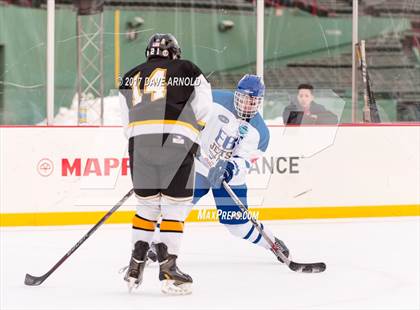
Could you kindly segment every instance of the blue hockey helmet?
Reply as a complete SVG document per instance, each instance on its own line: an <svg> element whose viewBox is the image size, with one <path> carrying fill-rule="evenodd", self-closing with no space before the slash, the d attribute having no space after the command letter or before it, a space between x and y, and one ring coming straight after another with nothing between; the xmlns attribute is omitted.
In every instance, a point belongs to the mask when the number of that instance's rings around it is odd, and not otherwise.
<svg viewBox="0 0 420 310"><path fill-rule="evenodd" d="M236 111L239 117L243 119L249 119L256 115L259 109L262 104L265 91L265 86L263 81L261 77L254 75L246 74L238 83L234 98L234 103Z"/></svg>

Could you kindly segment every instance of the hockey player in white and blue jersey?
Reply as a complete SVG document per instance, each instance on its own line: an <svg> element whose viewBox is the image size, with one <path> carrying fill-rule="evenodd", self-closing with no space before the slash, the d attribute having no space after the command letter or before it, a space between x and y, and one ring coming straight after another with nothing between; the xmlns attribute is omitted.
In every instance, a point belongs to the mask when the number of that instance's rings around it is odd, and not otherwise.
<svg viewBox="0 0 420 310"><path fill-rule="evenodd" d="M211 190L218 210L219 220L228 230L233 235L270 250L270 246L256 229L248 218L235 203L221 184L225 180L247 208L247 191L246 178L252 163L258 159L266 151L269 141L269 131L263 119L257 111L263 102L265 87L261 78L254 75L245 75L239 82L235 92L217 90L212 92L214 104L212 108L212 112L200 136L200 154L196 160L195 184L193 202L193 206ZM289 257L289 251L282 241L274 237L270 230L261 223L261 227L271 240L276 243L285 256ZM152 261L156 261L156 253L153 243L147 257Z"/></svg>
<svg viewBox="0 0 420 310"><path fill-rule="evenodd" d="M255 75L245 75L239 82L235 92L225 91L213 91L213 97L214 105L212 115L201 134L200 141L201 153L196 164L196 173L193 205L211 190L218 210L219 220L233 235L270 250L270 246L235 203L221 184L223 180L227 182L235 193L247 208L247 193L246 178L252 163L260 157L266 151L269 141L269 131L263 119L258 111L263 102L265 87L261 78ZM261 224L261 227L273 242L277 243L284 255L289 256L289 251L282 241L274 237L270 230Z"/></svg>

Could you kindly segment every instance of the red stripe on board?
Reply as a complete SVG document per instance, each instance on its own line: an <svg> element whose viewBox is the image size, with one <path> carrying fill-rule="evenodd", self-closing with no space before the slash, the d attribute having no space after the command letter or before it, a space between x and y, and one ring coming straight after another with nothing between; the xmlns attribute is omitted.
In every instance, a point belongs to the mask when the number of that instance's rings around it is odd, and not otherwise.
<svg viewBox="0 0 420 310"><path fill-rule="evenodd" d="M309 124L301 125L287 125L282 124L276 125L272 124L266 126L275 128L278 127L292 127L290 128L297 127L413 127L420 126L420 122L414 122L408 123L358 123L356 124L346 123L335 125L326 125L318 124L320 125L312 124L314 125ZM100 125L95 126L89 125L90 126L64 125L38 125L40 126L34 125L0 125L0 128L122 128L122 126L112 125L114 126L98 126Z"/></svg>
<svg viewBox="0 0 420 310"><path fill-rule="evenodd" d="M420 126L420 122L413 122L409 123L356 123L354 124L350 123L346 123L335 125L325 124L327 125L319 124L314 124L294 125L287 125L287 126L283 124L276 125L272 124L266 126L271 127L323 127L413 127Z"/></svg>
<svg viewBox="0 0 420 310"><path fill-rule="evenodd" d="M88 125L84 126L70 125L0 125L0 128L122 128L122 126L116 126L118 125L112 126L102 126L96 125L98 126Z"/></svg>

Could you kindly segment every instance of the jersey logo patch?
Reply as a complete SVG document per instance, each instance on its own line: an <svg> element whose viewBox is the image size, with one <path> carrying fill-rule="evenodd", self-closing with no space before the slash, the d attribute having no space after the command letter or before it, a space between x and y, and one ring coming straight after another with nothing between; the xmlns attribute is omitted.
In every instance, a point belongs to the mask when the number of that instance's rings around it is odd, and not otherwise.
<svg viewBox="0 0 420 310"><path fill-rule="evenodd" d="M183 144L185 143L184 138L183 138L180 136L177 135L172 138L172 142L175 144Z"/></svg>
<svg viewBox="0 0 420 310"><path fill-rule="evenodd" d="M238 137L230 135L221 128L214 141L210 144L208 156L211 160L221 160L219 159L227 160L231 157L234 149L238 141Z"/></svg>
<svg viewBox="0 0 420 310"><path fill-rule="evenodd" d="M229 123L229 120L226 116L219 114L218 117L220 121L226 124Z"/></svg>
<svg viewBox="0 0 420 310"><path fill-rule="evenodd" d="M248 126L246 124L242 124L238 127L240 128L238 129L240 137L243 138L248 134L249 130Z"/></svg>

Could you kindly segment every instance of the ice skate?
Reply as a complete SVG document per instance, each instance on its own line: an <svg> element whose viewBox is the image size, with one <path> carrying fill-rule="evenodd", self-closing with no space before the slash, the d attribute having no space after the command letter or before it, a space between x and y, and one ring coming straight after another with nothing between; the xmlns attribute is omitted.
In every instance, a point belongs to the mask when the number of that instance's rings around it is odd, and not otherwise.
<svg viewBox="0 0 420 310"><path fill-rule="evenodd" d="M141 241L137 241L134 248L132 252L132 256L130 260L129 266L127 267L127 271L123 279L128 282L127 283L129 291L130 292L135 288L136 288L140 285L142 281L143 273L146 261L146 257L149 247L148 243Z"/></svg>
<svg viewBox="0 0 420 310"><path fill-rule="evenodd" d="M189 275L184 273L177 267L176 262L177 256L175 255L168 254L167 247L164 243L159 243L155 245L156 249L157 257L160 265L159 278L162 282L162 287L161 289L163 293L173 295L186 295L192 293L192 279Z"/></svg>

